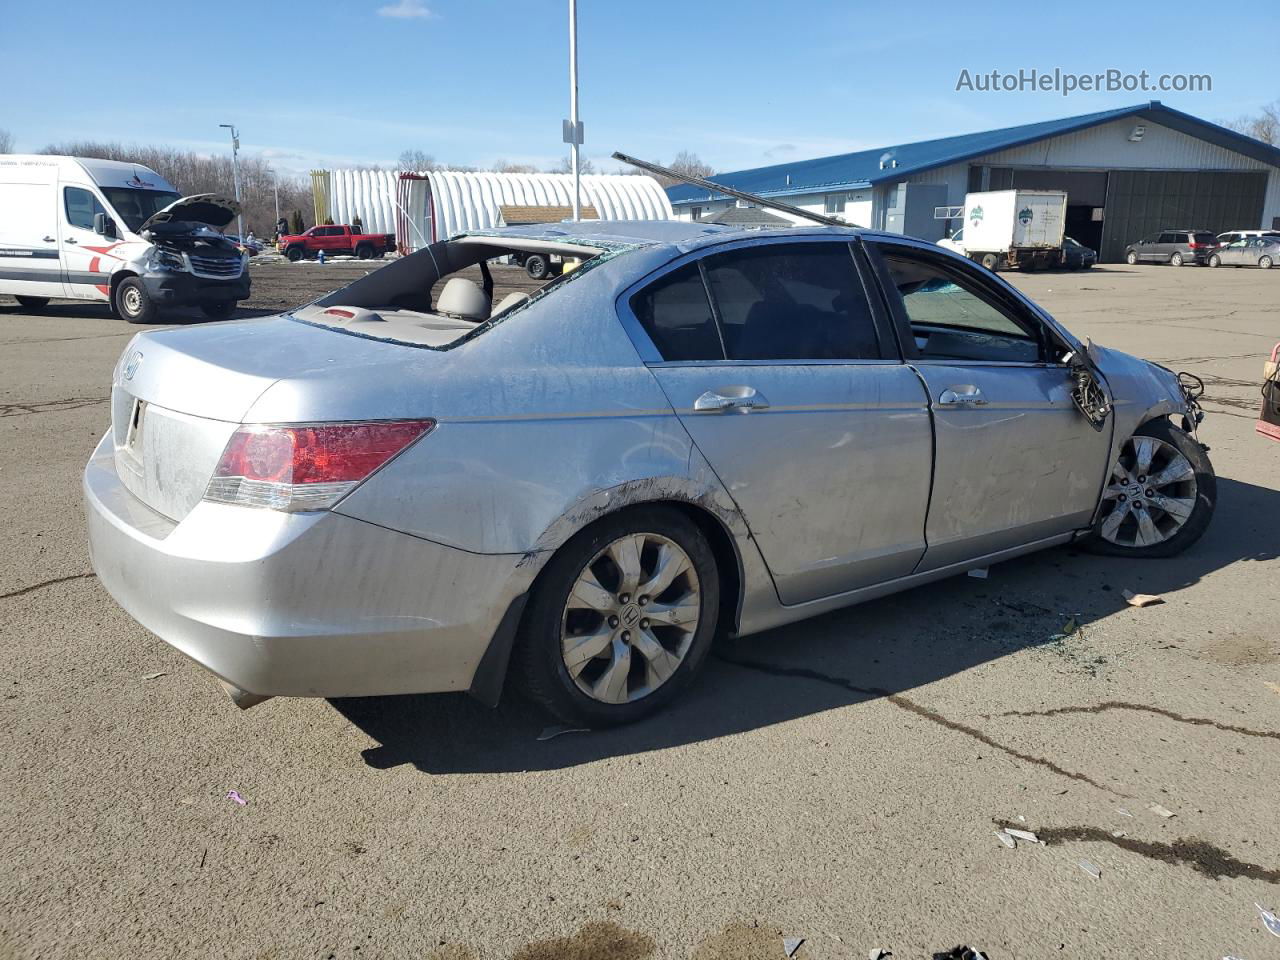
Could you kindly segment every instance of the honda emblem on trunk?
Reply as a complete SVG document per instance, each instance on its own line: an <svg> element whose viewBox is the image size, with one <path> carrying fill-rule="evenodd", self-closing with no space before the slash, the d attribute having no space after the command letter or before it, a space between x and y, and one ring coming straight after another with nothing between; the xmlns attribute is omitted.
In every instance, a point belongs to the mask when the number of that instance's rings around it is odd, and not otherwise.
<svg viewBox="0 0 1280 960"><path fill-rule="evenodd" d="M124 380L130 380L133 378L143 359L143 354L141 350L134 350L127 357L123 368Z"/></svg>

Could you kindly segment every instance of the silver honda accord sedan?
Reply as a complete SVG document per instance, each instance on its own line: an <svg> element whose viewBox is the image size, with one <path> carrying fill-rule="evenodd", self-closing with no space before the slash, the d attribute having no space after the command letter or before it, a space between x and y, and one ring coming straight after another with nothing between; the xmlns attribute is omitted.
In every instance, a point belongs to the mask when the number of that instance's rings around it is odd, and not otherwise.
<svg viewBox="0 0 1280 960"><path fill-rule="evenodd" d="M494 705L509 678L561 719L593 726L632 721L666 704L694 679L717 633L746 635L1072 540L1130 558L1176 554L1203 534L1215 505L1215 475L1196 433L1196 396L1167 368L1080 341L1003 280L956 254L898 235L820 226L757 232L678 222L587 222L464 234L401 259L310 305L279 316L139 334L125 349L113 376L111 428L90 459L83 483L93 564L107 590L140 623L220 678L243 707L274 695L335 697L464 690ZM514 294L494 304L492 264L535 252L580 263L530 296Z"/></svg>

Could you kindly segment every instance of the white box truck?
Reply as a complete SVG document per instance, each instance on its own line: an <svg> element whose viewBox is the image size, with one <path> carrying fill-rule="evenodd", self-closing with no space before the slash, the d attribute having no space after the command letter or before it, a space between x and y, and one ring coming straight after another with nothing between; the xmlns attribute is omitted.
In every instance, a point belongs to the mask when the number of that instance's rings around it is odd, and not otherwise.
<svg viewBox="0 0 1280 960"><path fill-rule="evenodd" d="M211 318L229 317L238 301L249 297L250 285L246 254L220 232L239 213L236 201L213 194L181 197L176 189L155 172L139 164L75 157L0 154L0 293L15 297L27 310L40 310L53 298L108 302L117 316L134 323L151 322L165 306L198 306Z"/></svg>
<svg viewBox="0 0 1280 960"><path fill-rule="evenodd" d="M992 271L1002 268L1043 269L1058 265L1062 258L1067 200L1067 195L1064 191L1012 190L968 193L965 197L963 227L938 244L975 260Z"/></svg>

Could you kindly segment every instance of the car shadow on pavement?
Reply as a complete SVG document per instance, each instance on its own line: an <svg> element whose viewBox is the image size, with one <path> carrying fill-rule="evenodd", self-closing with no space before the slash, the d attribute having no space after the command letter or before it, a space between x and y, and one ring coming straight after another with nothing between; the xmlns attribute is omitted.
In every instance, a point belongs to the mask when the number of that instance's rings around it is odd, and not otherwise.
<svg viewBox="0 0 1280 960"><path fill-rule="evenodd" d="M34 312L15 303L0 303L0 314L18 314L55 320L66 319L99 319L111 321L117 319L108 304L92 302L60 302L49 304ZM136 324L139 331L157 327L215 322L206 316L197 308L172 308L161 312L154 324ZM249 319L281 313L281 309L263 309L239 307L227 319Z"/></svg>
<svg viewBox="0 0 1280 960"><path fill-rule="evenodd" d="M719 641L696 684L681 698L656 716L631 726L538 740L541 731L558 723L522 697L510 679L501 706L492 711L463 693L332 700L333 707L380 745L362 751L365 762L378 770L408 764L434 774L561 769L600 760L699 743L886 696L902 705L904 692L1028 648L1047 647L1076 669L1094 673L1103 662L1076 636L1061 636L1127 608L1122 590L1160 595L1175 605L1178 591L1233 563L1275 560L1280 549L1280 491L1219 477L1217 513L1205 537L1180 556L1165 560L1128 560L1095 556L1065 546L991 568L989 579L957 577L746 638Z"/></svg>

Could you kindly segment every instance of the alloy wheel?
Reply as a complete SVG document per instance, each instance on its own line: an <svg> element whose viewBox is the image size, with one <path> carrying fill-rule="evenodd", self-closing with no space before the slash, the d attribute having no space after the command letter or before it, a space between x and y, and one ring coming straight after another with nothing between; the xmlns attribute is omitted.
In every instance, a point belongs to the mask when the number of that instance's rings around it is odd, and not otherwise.
<svg viewBox="0 0 1280 960"><path fill-rule="evenodd" d="M694 565L688 554L675 541L656 533L630 533L609 543L582 570L569 594L562 617L561 646L564 666L580 691L598 702L617 704L633 702L647 696L667 682L685 660L697 630L702 594Z"/></svg>
<svg viewBox="0 0 1280 960"><path fill-rule="evenodd" d="M1179 532L1193 513L1196 504L1197 488L1195 470L1189 460L1173 445L1155 437L1136 435L1125 442L1102 497L1105 505L1099 532L1103 539L1121 547L1147 547L1167 541Z"/></svg>

